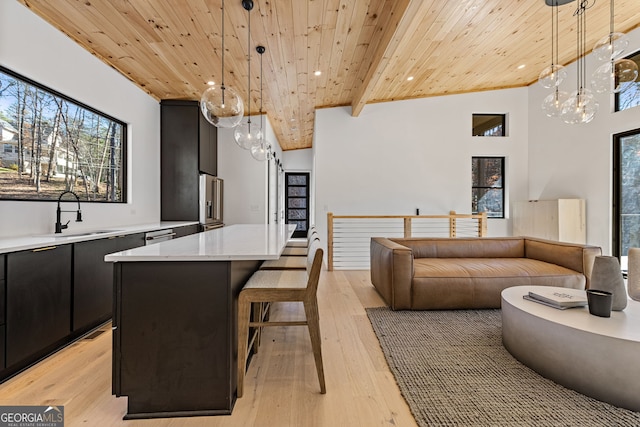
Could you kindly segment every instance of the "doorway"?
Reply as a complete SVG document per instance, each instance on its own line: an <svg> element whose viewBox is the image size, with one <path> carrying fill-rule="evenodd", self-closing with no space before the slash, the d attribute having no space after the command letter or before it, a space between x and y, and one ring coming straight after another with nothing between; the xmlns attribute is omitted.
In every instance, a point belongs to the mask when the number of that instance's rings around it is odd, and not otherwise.
<svg viewBox="0 0 640 427"><path fill-rule="evenodd" d="M309 180L310 174L302 172L298 173L291 173L287 172L285 175L285 196L286 218L286 224L296 224L296 229L293 234L293 238L306 238L309 226Z"/></svg>

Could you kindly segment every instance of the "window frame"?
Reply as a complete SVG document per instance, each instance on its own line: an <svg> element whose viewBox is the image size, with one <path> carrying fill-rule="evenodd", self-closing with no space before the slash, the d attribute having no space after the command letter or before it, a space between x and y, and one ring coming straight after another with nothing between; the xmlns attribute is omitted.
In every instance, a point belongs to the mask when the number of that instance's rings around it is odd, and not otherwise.
<svg viewBox="0 0 640 427"><path fill-rule="evenodd" d="M120 196L118 200L92 200L83 192L76 192L81 198L82 203L128 204L128 128L127 123L57 91L43 84L37 82L1 65L0 66L0 72L24 83L32 86L41 91L47 92L51 96L56 97L109 121L118 124L120 128L119 136L120 142L119 168L120 172L115 179L119 184L120 188ZM45 202L58 201L58 196L47 198L29 198L7 197L0 194L0 201L12 201ZM15 152L18 152L17 146Z"/></svg>
<svg viewBox="0 0 640 427"><path fill-rule="evenodd" d="M501 192L501 201L502 211L499 216L491 215L487 214L487 218L504 219L506 218L505 211L506 213L506 174L505 170L506 158L505 156L472 156L471 187L471 208L472 214L478 214L479 212L473 206L477 207L477 202L474 203L475 191L477 189L499 189ZM501 185L499 186L474 185L473 178L473 164L476 159L480 160L484 159L488 159L492 160L499 159L500 161L501 174L500 179Z"/></svg>
<svg viewBox="0 0 640 427"><path fill-rule="evenodd" d="M472 113L472 137L505 137L507 132L506 128L507 126L507 122L506 113ZM475 134L474 129L475 129L474 124L474 120L476 116L482 117L486 117L493 116L491 117L501 118L501 124L499 125L501 128L501 134L486 134L486 130L484 134ZM486 129L489 130L497 127L498 126L496 126Z"/></svg>
<svg viewBox="0 0 640 427"><path fill-rule="evenodd" d="M620 106L620 94L623 92L619 92L614 94L614 112L624 111L633 108L640 107L640 100L637 104L630 107L621 109ZM637 56L639 58L635 61L640 68L640 50L639 50L629 55L624 57L624 59L630 59ZM640 74L635 82L637 94L640 95Z"/></svg>
<svg viewBox="0 0 640 427"><path fill-rule="evenodd" d="M614 134L612 138L613 163L612 168L612 246L612 255L621 259L626 256L622 252L622 223L621 219L622 211L622 175L621 156L622 152L621 148L621 140L627 137L640 134L640 128Z"/></svg>

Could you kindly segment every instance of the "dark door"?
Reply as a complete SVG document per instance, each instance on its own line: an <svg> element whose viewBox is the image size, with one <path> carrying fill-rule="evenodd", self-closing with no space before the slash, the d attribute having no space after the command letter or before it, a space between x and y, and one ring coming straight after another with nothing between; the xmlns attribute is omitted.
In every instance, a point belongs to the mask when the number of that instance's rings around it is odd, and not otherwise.
<svg viewBox="0 0 640 427"><path fill-rule="evenodd" d="M309 226L309 173L285 173L286 215L286 224L296 224L296 229L292 237L301 238L306 237Z"/></svg>

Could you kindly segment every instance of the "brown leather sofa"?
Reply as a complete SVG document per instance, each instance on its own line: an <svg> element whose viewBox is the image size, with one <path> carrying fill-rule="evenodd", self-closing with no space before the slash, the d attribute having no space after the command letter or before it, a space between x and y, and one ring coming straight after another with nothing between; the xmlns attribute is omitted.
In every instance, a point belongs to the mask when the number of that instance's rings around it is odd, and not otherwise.
<svg viewBox="0 0 640 427"><path fill-rule="evenodd" d="M503 237L499 238L372 238L370 246L371 270L371 281L381 296L393 310L400 310L500 308L502 290L508 287L520 285L542 285L584 289L588 287L594 260L602 252L600 247L551 241L527 237Z"/></svg>

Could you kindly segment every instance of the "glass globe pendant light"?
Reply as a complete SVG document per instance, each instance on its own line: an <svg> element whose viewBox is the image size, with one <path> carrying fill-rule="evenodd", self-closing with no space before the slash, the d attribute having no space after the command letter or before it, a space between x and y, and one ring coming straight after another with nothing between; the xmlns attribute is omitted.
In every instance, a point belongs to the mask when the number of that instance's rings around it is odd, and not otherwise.
<svg viewBox="0 0 640 427"><path fill-rule="evenodd" d="M561 119L568 124L580 124L590 122L595 116L598 110L599 106L591 90L584 87L586 72L585 50L586 34L586 11L589 6L587 2L582 1L575 13L577 20L577 59L576 63L577 77L577 86L576 91L572 92L569 97L562 105Z"/></svg>
<svg viewBox="0 0 640 427"><path fill-rule="evenodd" d="M259 140L262 134L261 129L257 124L252 124L251 117L251 110L250 106L251 100L251 21L250 19L252 10L254 5L252 0L242 0L242 5L248 12L248 39L247 48L248 61L247 108L247 116L246 121L242 121L239 125L234 128L234 140L240 147L246 150L250 149L254 141Z"/></svg>
<svg viewBox="0 0 640 427"><path fill-rule="evenodd" d="M598 67L592 76L592 86L595 91L599 93L603 93L610 92L617 93L625 88L627 83L633 82L638 76L638 66L634 61L627 59L617 59L624 51L627 47L629 43L627 36L621 33L614 32L614 0L610 0L610 33L597 42L593 50L594 55L600 60L608 61Z"/></svg>
<svg viewBox="0 0 640 427"><path fill-rule="evenodd" d="M256 50L260 55L260 119L261 123L260 126L261 134L260 138L254 141L250 148L250 151L253 158L258 161L264 161L268 159L271 148L265 138L263 128L263 114L262 110L263 106L263 67L262 56L266 50L264 46L257 46Z"/></svg>
<svg viewBox="0 0 640 427"><path fill-rule="evenodd" d="M551 50L551 64L540 72L538 81L541 86L545 88L550 88L557 87L567 78L567 73L564 66L558 64L558 2L555 0L551 0L552 3L546 2L551 8L552 13L551 30L552 35L551 40L552 49Z"/></svg>
<svg viewBox="0 0 640 427"><path fill-rule="evenodd" d="M224 79L224 0L222 0L222 51L221 55L222 67L222 79L220 85L215 84L206 89L202 94L200 104L201 111L206 120L215 126L221 128L232 128L238 125L244 114L244 107L242 99L239 95L233 88L224 86Z"/></svg>
<svg viewBox="0 0 640 427"><path fill-rule="evenodd" d="M562 105L561 117L565 123L572 124L580 124L590 122L595 116L598 110L599 106L592 92L588 89L582 88L572 93L569 97Z"/></svg>
<svg viewBox="0 0 640 427"><path fill-rule="evenodd" d="M542 108L543 110L548 117L561 117L563 103L567 100L569 95L566 91L562 91L557 87L555 87L553 92L543 99Z"/></svg>

